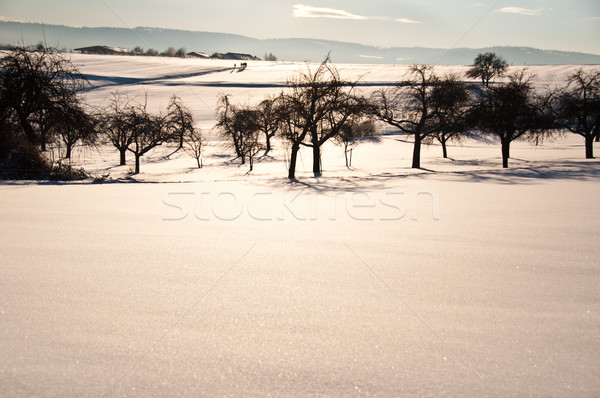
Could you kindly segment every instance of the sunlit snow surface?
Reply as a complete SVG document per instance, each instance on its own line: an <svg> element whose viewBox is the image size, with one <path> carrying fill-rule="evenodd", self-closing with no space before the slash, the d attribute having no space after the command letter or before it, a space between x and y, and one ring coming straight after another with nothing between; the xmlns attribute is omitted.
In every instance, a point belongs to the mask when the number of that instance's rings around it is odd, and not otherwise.
<svg viewBox="0 0 600 398"><path fill-rule="evenodd" d="M342 150L331 144L323 153L324 177L311 178L311 153L303 152L296 184L286 181L285 150L279 141L270 156L259 159L249 176L212 132L217 93L230 93L236 102L254 103L281 90L286 81L307 67L302 64L251 63L243 73L232 69L233 62L124 57L73 56L73 60L98 88L87 93L90 103L102 103L116 90L142 99L147 94L149 107L164 108L172 94L180 95L210 139L202 169L195 168L195 160L168 145L143 157L140 176L129 176L132 165L118 166L118 153L108 147L75 150L73 165L114 179L107 183L2 182L0 217L0 396L361 396L600 396L600 297L599 224L600 166L599 160L584 160L583 138L571 136L535 147L526 142L514 143L509 170L502 170L499 145L472 140L448 147L450 159L442 160L440 146L424 147L421 171L409 169L412 148L400 135L386 134L380 142L363 143L354 150L352 171L345 168ZM406 66L338 65L343 78L362 79L364 92L378 88L367 83L395 82L404 76ZM575 66L530 67L538 76L538 88L557 85ZM440 71L461 69L440 66Z"/></svg>

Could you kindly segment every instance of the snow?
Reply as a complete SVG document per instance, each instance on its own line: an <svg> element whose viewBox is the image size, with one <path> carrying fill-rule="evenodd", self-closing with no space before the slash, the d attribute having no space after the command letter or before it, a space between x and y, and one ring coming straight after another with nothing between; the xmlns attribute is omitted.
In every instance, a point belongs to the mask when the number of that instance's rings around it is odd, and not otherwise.
<svg viewBox="0 0 600 398"><path fill-rule="evenodd" d="M2 182L0 268L0 396L163 396L168 395L259 396L599 396L600 294L598 182L600 162L584 159L583 139L572 136L538 146L515 142L509 170L502 170L499 145L472 140L449 146L450 159L442 160L440 146L424 147L421 171L409 169L411 148L399 135L384 135L381 142L363 143L354 150L353 170L346 170L341 147L328 146L323 155L324 177L310 178L310 152L302 153L297 184L285 180L285 151L279 142L269 158L258 159L252 174L223 153L227 152L212 134L202 170L195 168L195 159L164 146L142 158L141 175L127 179L131 164L119 167L116 150L75 148L73 166L83 166L96 175L109 174L119 182L99 183ZM146 79L147 83L111 85L88 92L89 101L99 103L114 90L131 93L147 92L151 106L164 107L173 93L180 95L208 134L213 123L217 92L229 91L239 102L259 100L306 66L252 61L244 72L231 71L230 61L157 59L133 57L75 55L72 59L86 75ZM370 65L338 65L342 75L376 82L400 80L407 67ZM558 82L576 66L536 67L540 87ZM231 83L225 89L212 83Z"/></svg>

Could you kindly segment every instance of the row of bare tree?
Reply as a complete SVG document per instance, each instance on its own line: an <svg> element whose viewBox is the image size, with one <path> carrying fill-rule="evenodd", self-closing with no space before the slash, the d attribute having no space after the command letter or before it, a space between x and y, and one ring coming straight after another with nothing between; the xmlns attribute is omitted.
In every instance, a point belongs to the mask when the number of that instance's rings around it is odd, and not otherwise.
<svg viewBox="0 0 600 398"><path fill-rule="evenodd" d="M256 106L248 106L232 105L229 96L223 95L219 98L217 127L224 138L230 140L237 156L244 162L248 158L252 169L253 157L263 149L263 141L266 153L270 152L272 139L277 133L289 146L290 150L288 176L291 180L295 177L297 157L301 147L311 147L313 155L313 171L315 176L321 175L321 148L328 140L335 138L346 142L346 149L359 135L359 130L364 129L365 121L370 107L368 101L356 93L356 84L343 81L331 63L327 59L313 73L309 70L288 83L288 90L275 97L266 98Z"/></svg>
<svg viewBox="0 0 600 398"><path fill-rule="evenodd" d="M176 95L172 97L166 109L157 113L149 112L146 99L141 103L116 93L104 108L87 106L82 97L87 81L72 64L60 54L50 49L38 48L33 49L17 48L0 59L0 165L3 169L12 168L18 177L19 170L52 168L36 148L45 151L48 143L59 143L65 147L64 157L70 159L73 147L78 143L93 144L100 142L109 142L119 150L121 166L125 164L127 151L135 156L135 174L140 172L140 158L154 148L166 142L175 142L193 155L201 166L202 137L194 122L191 112Z"/></svg>
<svg viewBox="0 0 600 398"><path fill-rule="evenodd" d="M99 130L120 153L120 165L126 165L126 153L131 152L135 158L135 173L140 173L140 158L154 148L168 142L177 142L180 149L186 149L197 159L199 168L202 146L202 139L200 131L194 126L194 122L191 112L183 103L180 98L173 95L165 111L155 114L148 112L147 97L142 104L122 95L114 94L108 105L97 113L96 119L99 124Z"/></svg>
<svg viewBox="0 0 600 398"><path fill-rule="evenodd" d="M503 167L508 167L511 142L526 139L536 143L567 131L584 136L587 158L593 158L593 139L600 139L600 70L587 73L581 69L570 75L564 87L539 93L534 89L533 76L523 69L508 76L505 82L490 85L490 79L495 75L501 75L505 68L473 75L482 77L483 85L467 83L457 74L439 76L431 65L415 65L410 68L407 78L394 87L377 90L369 98L359 95L360 82L343 81L335 67L327 59L314 71L309 70L288 83L288 88L278 96L266 98L256 106L233 105L229 96L223 94L219 100L217 125L223 137L231 142L237 156L244 162L248 157L252 170L252 160L264 144L269 152L272 136L279 135L290 148L288 178L295 178L297 156L301 147L311 147L313 156L313 174L317 177L322 174L321 149L327 140L334 139L343 144L347 155L349 145L356 144L360 139L374 134L373 120L377 120L392 126L402 133L408 135L413 143L412 168L421 168L421 146L437 141L442 145L443 157L447 157L447 142L460 140L467 135L491 136L500 141Z"/></svg>
<svg viewBox="0 0 600 398"><path fill-rule="evenodd" d="M491 78L504 72L502 67L481 72L483 85L466 83L457 75L439 76L431 65L412 65L406 78L394 87L383 88L366 97L360 94L361 81L344 81L327 58L314 71L309 68L287 84L287 88L278 95L266 98L255 106L233 104L229 95L219 96L217 128L229 142L243 164L248 160L252 169L256 155L264 149L268 154L273 137L278 136L286 143L289 151L288 177L294 180L299 151L303 147L311 148L313 174L320 177L322 171L321 153L324 143L334 139L345 148L347 167L352 146L364 138L375 134L375 121L385 123L410 137L413 144L412 167L421 168L421 146L438 140L442 145L443 155L447 156L446 143L468 135L489 135L499 139L502 150L503 167L508 167L511 143L522 138L537 142L553 135L571 132L585 137L586 158L593 158L593 139L600 139L600 70L586 72L579 70L569 76L563 87L538 93L534 88L533 77L523 70L510 75L501 83L489 84ZM149 112L146 100L138 102L116 93L101 110L86 106L82 96L86 81L73 65L58 53L47 50L17 49L0 58L0 166L5 167L10 157L25 147L24 158L38 157L37 146L44 152L47 143L59 140L66 146L65 157L70 157L72 148L78 142L92 143L103 137L119 150L121 164L125 164L127 151L135 156L135 173L140 172L140 157L164 142L175 142L193 155L200 168L203 140L189 109L174 95L165 109L156 113Z"/></svg>
<svg viewBox="0 0 600 398"><path fill-rule="evenodd" d="M412 168L420 168L420 145L437 139L441 144L446 158L446 143L451 140L459 140L467 134L493 137L501 143L503 167L508 167L511 142L526 139L536 143L547 138L569 132L580 135L585 138L586 158L593 158L593 139L600 139L600 69L587 73L580 69L569 76L565 86L540 92L535 90L533 82L535 76L528 73L526 69L515 72L507 76L507 81L491 85L488 78L483 86L464 83L458 75L437 76L432 66L418 65L410 69L411 77L390 90L380 90L371 97L374 115L383 121L412 136L414 143Z"/></svg>

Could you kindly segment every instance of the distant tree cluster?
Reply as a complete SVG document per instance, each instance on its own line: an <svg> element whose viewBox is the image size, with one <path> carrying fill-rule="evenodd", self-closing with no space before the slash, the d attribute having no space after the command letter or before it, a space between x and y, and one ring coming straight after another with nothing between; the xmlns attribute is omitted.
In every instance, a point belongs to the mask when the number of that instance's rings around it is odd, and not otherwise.
<svg viewBox="0 0 600 398"><path fill-rule="evenodd" d="M132 51L133 55L148 56L155 56L176 57L185 58L187 53L184 47L177 49L173 47L168 47L164 52L159 52L151 47L145 51L141 46L136 46Z"/></svg>
<svg viewBox="0 0 600 398"><path fill-rule="evenodd" d="M264 60L267 61L277 61L278 59L274 54L270 52L266 52L264 56Z"/></svg>

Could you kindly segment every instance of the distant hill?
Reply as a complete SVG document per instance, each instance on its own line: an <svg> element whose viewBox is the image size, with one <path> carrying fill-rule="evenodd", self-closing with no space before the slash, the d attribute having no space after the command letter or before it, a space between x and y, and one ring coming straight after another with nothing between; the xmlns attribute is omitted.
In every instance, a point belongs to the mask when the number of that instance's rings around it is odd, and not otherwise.
<svg viewBox="0 0 600 398"><path fill-rule="evenodd" d="M334 62L347 63L410 64L416 63L464 65L470 64L478 53L491 50L504 57L510 63L515 65L593 64L600 64L600 55L539 49L524 47L495 47L475 49L463 48L446 49L413 47L383 48L344 42L301 38L260 40L240 35L155 28L137 27L132 30L123 28L95 28L0 21L0 43L16 45L21 44L29 45L44 42L51 47L71 49L89 46L100 45L131 48L139 46L145 49L152 48L162 52L169 47L179 48L184 47L189 51L198 51L206 53L223 52L237 52L253 54L261 57L267 52L273 53L282 61L322 61L329 52Z"/></svg>

